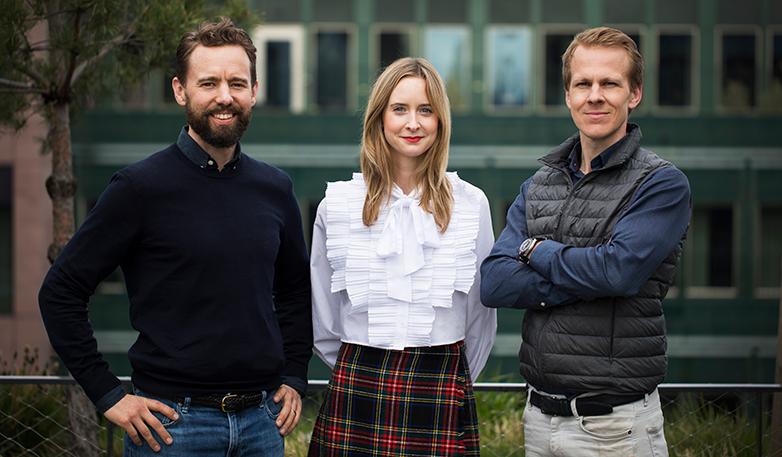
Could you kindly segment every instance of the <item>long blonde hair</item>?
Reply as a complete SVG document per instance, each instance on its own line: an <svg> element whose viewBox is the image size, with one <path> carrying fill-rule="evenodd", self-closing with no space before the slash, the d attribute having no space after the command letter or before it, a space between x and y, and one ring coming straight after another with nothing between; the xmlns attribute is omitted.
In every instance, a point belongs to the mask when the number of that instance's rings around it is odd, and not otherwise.
<svg viewBox="0 0 782 457"><path fill-rule="evenodd" d="M393 171L392 152L383 132L383 117L393 91L401 80L406 77L418 77L425 81L426 93L433 111L438 119L438 127L435 140L430 149L423 154L416 170L414 180L421 191L420 207L432 214L441 232L445 232L450 222L453 199L451 185L446 175L451 128L450 105L444 82L431 63L423 58L400 58L391 64L381 73L372 87L364 119L360 156L360 166L367 189L362 216L364 225L369 226L376 222L382 205L388 202L393 188Z"/></svg>

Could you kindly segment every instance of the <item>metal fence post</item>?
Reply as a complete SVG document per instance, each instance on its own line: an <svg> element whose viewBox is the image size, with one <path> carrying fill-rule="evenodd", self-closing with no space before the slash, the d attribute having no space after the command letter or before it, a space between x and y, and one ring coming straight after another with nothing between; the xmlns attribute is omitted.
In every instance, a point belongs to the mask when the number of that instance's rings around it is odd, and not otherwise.
<svg viewBox="0 0 782 457"><path fill-rule="evenodd" d="M758 405L757 410L757 444L758 442L757 451L757 457L763 457L763 403L762 392L756 392L756 400Z"/></svg>

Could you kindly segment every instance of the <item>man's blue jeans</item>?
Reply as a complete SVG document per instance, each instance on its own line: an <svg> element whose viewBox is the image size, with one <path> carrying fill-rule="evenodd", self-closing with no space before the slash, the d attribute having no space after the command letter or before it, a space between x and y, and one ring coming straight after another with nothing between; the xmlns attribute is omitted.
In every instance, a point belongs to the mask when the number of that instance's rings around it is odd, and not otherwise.
<svg viewBox="0 0 782 457"><path fill-rule="evenodd" d="M275 423L282 404L274 404L272 393L257 406L233 413L224 413L215 408L191 405L188 397L181 404L137 391L137 395L157 400L175 409L180 417L174 422L161 414L152 412L161 421L173 438L172 445L166 445L154 431L150 429L161 447L160 452L156 453L144 442L141 446L137 446L125 435L125 457L149 457L154 456L181 457L188 456L211 457L244 457L248 456L279 457L284 456L284 442Z"/></svg>

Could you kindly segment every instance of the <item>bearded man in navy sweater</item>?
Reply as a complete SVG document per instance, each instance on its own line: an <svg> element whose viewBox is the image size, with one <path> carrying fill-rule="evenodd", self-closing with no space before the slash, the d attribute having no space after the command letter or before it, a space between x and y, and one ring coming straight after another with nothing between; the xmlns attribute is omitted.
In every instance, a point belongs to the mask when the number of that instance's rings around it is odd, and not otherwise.
<svg viewBox="0 0 782 457"><path fill-rule="evenodd" d="M54 349L101 413L126 431L126 455L146 454L216 456L283 456L283 439L298 423L312 345L309 267L299 211L290 178L280 170L242 154L239 140L249 123L258 88L255 67L255 48L246 32L224 19L184 35L177 50L177 69L172 85L177 102L186 108L187 122L174 145L117 172L84 222L48 272L39 295L40 309ZM129 351L135 393L127 394L100 354L88 319L87 304L97 285L119 265L124 273L130 305L130 319L139 336Z"/></svg>

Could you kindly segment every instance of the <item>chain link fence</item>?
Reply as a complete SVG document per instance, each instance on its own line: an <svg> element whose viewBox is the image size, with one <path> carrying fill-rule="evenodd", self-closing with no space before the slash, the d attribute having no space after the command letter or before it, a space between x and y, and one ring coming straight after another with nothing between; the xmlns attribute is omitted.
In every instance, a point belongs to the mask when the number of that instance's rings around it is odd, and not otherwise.
<svg viewBox="0 0 782 457"><path fill-rule="evenodd" d="M665 432L671 457L782 457L782 449L772 450L772 404L774 395L782 395L782 384L663 384L660 388L665 417ZM68 389L78 389L70 378L47 376L0 376L0 457L35 456L87 457L85 452L95 456L121 456L123 452L123 431L109 423L98 414L86 414L80 418L93 423L98 435L88 439L74 432L70 426L68 399ZM481 456L523 456L522 411L526 400L525 385L520 383L477 383L476 390L482 448ZM326 386L326 381L310 381L310 395L305 399L301 423L286 440L286 456L305 456L309 438Z"/></svg>

